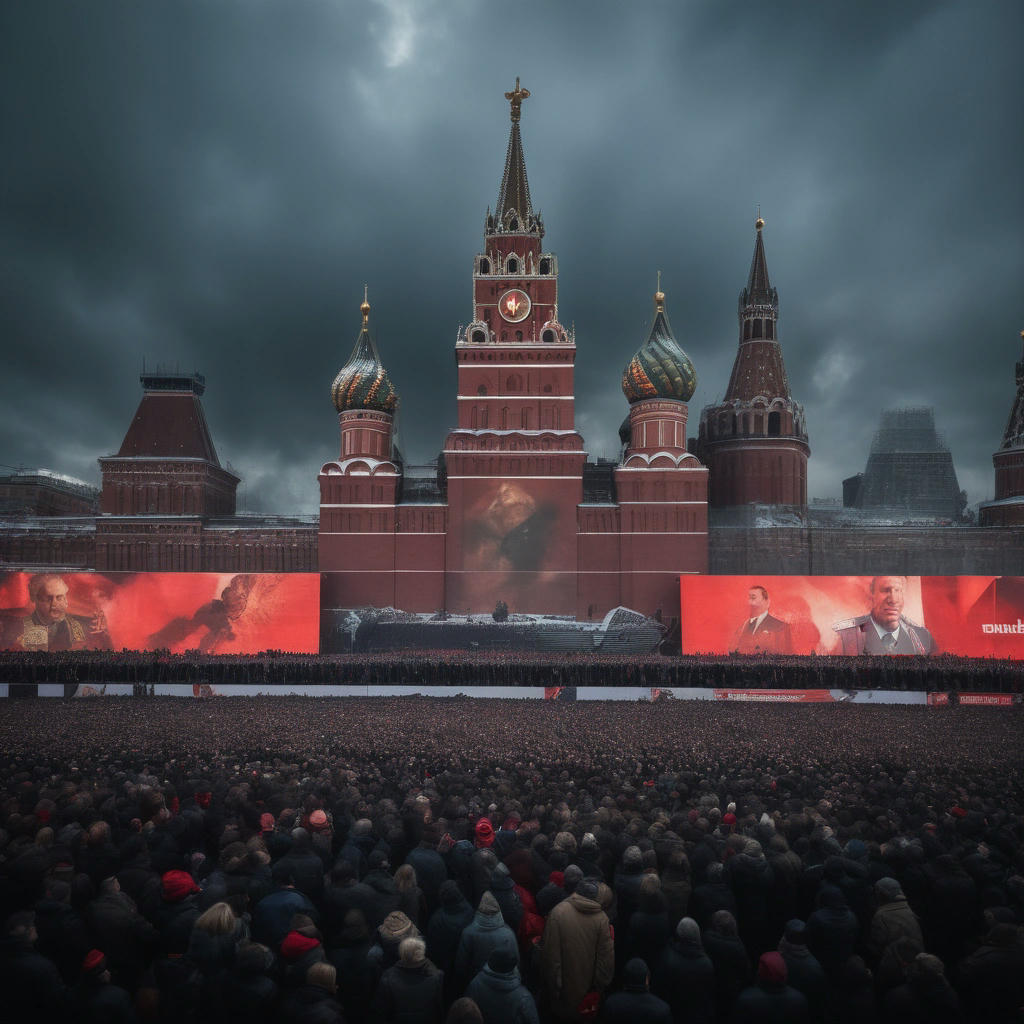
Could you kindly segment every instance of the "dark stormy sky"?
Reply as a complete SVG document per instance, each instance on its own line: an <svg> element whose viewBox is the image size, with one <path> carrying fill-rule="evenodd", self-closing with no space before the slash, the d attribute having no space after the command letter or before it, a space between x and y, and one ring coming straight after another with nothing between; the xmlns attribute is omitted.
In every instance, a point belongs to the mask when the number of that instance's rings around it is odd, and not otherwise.
<svg viewBox="0 0 1024 1024"><path fill-rule="evenodd" d="M1013 367L1021 352L1024 191L1021 186L1024 6L1016 2L600 2L488 3L469 0L205 0L48 3L6 3L0 16L0 464L44 467L98 483L97 457L117 451L138 402L143 359L206 374L205 411L221 458L242 475L241 507L280 514L316 510L318 467L338 453L338 428L328 389L357 337L363 285L368 284L378 345L401 396L400 439L408 463L435 457L454 418L456 331L471 318L471 260L482 244L484 212L497 196L510 123L504 93L519 75L533 96L523 105L522 130L532 195L560 264L560 314L577 332L576 420L593 457L614 455L626 406L619 384L623 366L647 335L656 272L661 269L673 328L699 374L689 420L694 434L702 406L723 396L736 347L736 299L749 271L757 203L762 207L769 274L780 295L780 335L794 395L808 410L811 496L840 496L842 478L863 469L881 409L931 404L972 504L992 496L991 454L1000 441L1013 396Z"/></svg>

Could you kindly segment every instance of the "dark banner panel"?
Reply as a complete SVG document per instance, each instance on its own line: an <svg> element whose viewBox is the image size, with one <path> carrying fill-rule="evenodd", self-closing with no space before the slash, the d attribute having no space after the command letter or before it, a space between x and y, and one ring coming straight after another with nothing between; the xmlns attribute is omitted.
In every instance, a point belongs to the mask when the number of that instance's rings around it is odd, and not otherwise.
<svg viewBox="0 0 1024 1024"><path fill-rule="evenodd" d="M680 579L683 653L771 655L933 655L944 653L973 657L1024 658L1024 579L1019 577L815 576L684 576Z"/></svg>
<svg viewBox="0 0 1024 1024"><path fill-rule="evenodd" d="M17 573L0 575L0 649L14 651L105 650L169 650L174 653L196 650L211 654L251 654L270 649L311 654L318 651L319 617L319 575L313 574L121 573Z"/></svg>

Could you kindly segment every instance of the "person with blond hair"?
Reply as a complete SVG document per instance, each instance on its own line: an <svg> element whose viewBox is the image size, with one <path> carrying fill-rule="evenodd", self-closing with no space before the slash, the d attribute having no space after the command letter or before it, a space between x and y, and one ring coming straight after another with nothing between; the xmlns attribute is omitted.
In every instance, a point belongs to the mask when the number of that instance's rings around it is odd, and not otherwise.
<svg viewBox="0 0 1024 1024"><path fill-rule="evenodd" d="M374 1018L384 1024L440 1024L443 1018L443 973L426 957L426 943L421 937L409 937L400 942L398 961L382 974L373 1003Z"/></svg>
<svg viewBox="0 0 1024 1024"><path fill-rule="evenodd" d="M311 964L306 971L303 984L288 994L283 1001L281 1009L281 1024L344 1024L344 1019L340 1005L336 999L337 975L335 967L329 963L321 961Z"/></svg>

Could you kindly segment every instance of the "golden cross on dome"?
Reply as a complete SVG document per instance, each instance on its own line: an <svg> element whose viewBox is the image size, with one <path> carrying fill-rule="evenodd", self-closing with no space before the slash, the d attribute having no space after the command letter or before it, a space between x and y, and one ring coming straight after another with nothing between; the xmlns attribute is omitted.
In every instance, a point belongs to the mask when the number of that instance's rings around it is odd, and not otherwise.
<svg viewBox="0 0 1024 1024"><path fill-rule="evenodd" d="M514 91L504 93L505 98L510 101L511 107L511 119L513 123L518 123L520 119L521 107L522 101L530 96L529 90L520 88L520 80L517 75L516 82Z"/></svg>

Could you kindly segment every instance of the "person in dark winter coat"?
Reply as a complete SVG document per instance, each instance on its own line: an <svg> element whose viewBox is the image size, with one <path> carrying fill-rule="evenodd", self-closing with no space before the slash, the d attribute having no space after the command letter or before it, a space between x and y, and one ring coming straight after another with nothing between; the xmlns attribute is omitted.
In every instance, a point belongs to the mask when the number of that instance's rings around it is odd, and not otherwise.
<svg viewBox="0 0 1024 1024"><path fill-rule="evenodd" d="M906 983L891 990L886 996L883 1003L883 1020L895 1024L961 1024L964 1018L959 999L946 978L942 961L934 955L921 952L908 968Z"/></svg>
<svg viewBox="0 0 1024 1024"><path fill-rule="evenodd" d="M222 980L223 995L222 1002L222 1013L225 1024L270 1024L276 1017L279 988L271 976L275 961L272 951L265 946L252 942L242 942L237 949L233 967Z"/></svg>
<svg viewBox="0 0 1024 1024"><path fill-rule="evenodd" d="M774 880L773 872L758 841L749 839L742 852L733 856L727 863L727 875L736 899L736 915L740 934L752 958L778 941L778 932L773 932L771 912L772 895Z"/></svg>
<svg viewBox="0 0 1024 1024"><path fill-rule="evenodd" d="M74 993L74 1020L79 1024L135 1024L137 1019L128 991L111 983L111 977L104 954L99 950L95 949L88 952L81 966L81 976Z"/></svg>
<svg viewBox="0 0 1024 1024"><path fill-rule="evenodd" d="M824 1018L828 1002L829 986L827 978L821 965L809 950L806 941L806 928L804 922L798 919L793 919L786 923L785 933L779 944L779 951L786 965L788 982L792 987L803 993L807 1000L809 1021L813 1024L819 1024Z"/></svg>
<svg viewBox="0 0 1024 1024"><path fill-rule="evenodd" d="M357 880L352 866L346 860L338 860L334 865L328 875L321 899L323 910L321 926L328 947L333 944L338 933L343 929L345 920L350 910L357 909L362 913L364 919L368 918L375 896L374 891L368 886Z"/></svg>
<svg viewBox="0 0 1024 1024"><path fill-rule="evenodd" d="M761 955L759 959L756 984L745 989L737 998L732 1017L733 1024L806 1024L808 1017L807 1001L803 994L787 984L787 972L785 962L779 952L769 952Z"/></svg>
<svg viewBox="0 0 1024 1024"><path fill-rule="evenodd" d="M725 880L725 868L723 864L716 862L708 865L706 881L695 886L691 897L690 914L706 932L711 923L713 916L720 910L728 911L735 919L737 908L736 900L732 890Z"/></svg>
<svg viewBox="0 0 1024 1024"><path fill-rule="evenodd" d="M650 974L646 962L639 958L633 958L627 963L623 972L623 990L608 997L598 1018L605 1024L672 1024L673 1019L669 1004L649 991Z"/></svg>
<svg viewBox="0 0 1024 1024"><path fill-rule="evenodd" d="M518 932L524 913L523 906L507 867L503 863L498 863L491 874L490 885L490 890L501 910L504 921L514 932Z"/></svg>
<svg viewBox="0 0 1024 1024"><path fill-rule="evenodd" d="M678 922L673 939L663 950L652 968L651 991L669 1004L674 1024L712 1024L715 1019L715 978L714 965L704 950L699 926L693 918L684 917Z"/></svg>
<svg viewBox="0 0 1024 1024"><path fill-rule="evenodd" d="M818 960L830 979L837 975L841 967L852 954L859 936L859 929L856 917L848 907L841 890L831 886L823 886L820 896L821 907L809 916L806 926L807 946Z"/></svg>
<svg viewBox="0 0 1024 1024"><path fill-rule="evenodd" d="M292 829L292 845L288 852L271 867L272 877L276 884L286 884L290 882L316 905L320 899L323 889L324 868L322 860L313 849L310 833L303 827Z"/></svg>
<svg viewBox="0 0 1024 1024"><path fill-rule="evenodd" d="M438 827L433 823L428 823L425 827L418 845L407 854L405 862L414 868L418 882L423 892L427 907L428 919L439 906L441 885L448 879L448 871L444 860L436 848L441 837Z"/></svg>
<svg viewBox="0 0 1024 1024"><path fill-rule="evenodd" d="M445 996L448 1003L455 994L455 961L460 939L464 929L474 920L474 912L455 880L447 880L442 885L439 892L440 905L430 918L426 934L428 956L445 975Z"/></svg>
<svg viewBox="0 0 1024 1024"><path fill-rule="evenodd" d="M626 848L622 855L621 861L614 875L613 886L617 907L617 921L616 936L624 938L628 928L630 918L638 905L643 874L643 860L642 851L634 845ZM616 942L617 951L621 940Z"/></svg>
<svg viewBox="0 0 1024 1024"><path fill-rule="evenodd" d="M713 963L715 972L715 1002L719 1020L728 1020L739 993L753 981L754 974L750 959L740 938L733 915L728 910L719 910L713 916L709 927L704 930L702 938L705 951Z"/></svg>
<svg viewBox="0 0 1024 1024"><path fill-rule="evenodd" d="M32 911L22 911L12 915L5 921L0 943L0 990L3 994L3 1011L8 1020L31 1022L35 1024L60 1024L66 1019L68 994L54 963L34 950L37 934Z"/></svg>
<svg viewBox="0 0 1024 1024"><path fill-rule="evenodd" d="M998 923L992 911L986 911L985 916L990 927L977 950L960 962L957 974L959 981L958 988L966 1006L976 1021L997 1022L1019 1020L1019 1012L1024 1003L1024 950L1017 927L1011 920Z"/></svg>
<svg viewBox="0 0 1024 1024"><path fill-rule="evenodd" d="M372 899L367 911L367 922L371 929L376 929L390 913L401 908L402 898L390 873L387 855L381 850L374 850L368 859L369 869L363 879L363 883L372 891Z"/></svg>
<svg viewBox="0 0 1024 1024"><path fill-rule="evenodd" d="M47 881L45 896L35 904L35 924L38 935L36 950L55 962L66 985L72 985L78 980L81 962L90 948L90 939L84 918L70 906L70 886L66 882L51 878ZM155 937L155 932L147 925L151 936Z"/></svg>
<svg viewBox="0 0 1024 1024"><path fill-rule="evenodd" d="M160 948L164 954L182 954L186 952L192 929L201 912L198 897L200 889L190 874L180 870L169 870L161 876L161 904L156 913L155 924L160 934Z"/></svg>
<svg viewBox="0 0 1024 1024"><path fill-rule="evenodd" d="M302 983L286 995L281 1003L281 1024L345 1024L340 1005L335 997L337 985L335 968L328 963L319 962L309 966Z"/></svg>
<svg viewBox="0 0 1024 1024"><path fill-rule="evenodd" d="M466 986L479 972L494 951L500 949L514 956L518 965L518 944L514 932L504 923L499 906L490 892L484 892L473 920L462 932L456 954L455 971L457 991L464 992Z"/></svg>
<svg viewBox="0 0 1024 1024"><path fill-rule="evenodd" d="M290 927L292 919L298 912L316 920L316 910L308 898L293 886L287 885L263 897L257 905L252 915L252 934L255 939L273 949L277 949Z"/></svg>
<svg viewBox="0 0 1024 1024"><path fill-rule="evenodd" d="M836 1024L877 1024L879 1018L876 1005L874 980L871 971L861 957L856 955L849 958L841 970L831 993L832 1014L830 1019Z"/></svg>
<svg viewBox="0 0 1024 1024"><path fill-rule="evenodd" d="M491 955L483 968L470 983L466 990L466 995L475 1001L481 1012L484 1024L540 1024L534 997L522 983L515 958L505 950L497 949Z"/></svg>
<svg viewBox="0 0 1024 1024"><path fill-rule="evenodd" d="M121 892L117 878L111 877L101 882L99 895L90 903L86 915L91 934L98 947L104 950L107 964L115 980L126 988L132 989L154 952L160 938L156 929L139 913L130 897Z"/></svg>
<svg viewBox="0 0 1024 1024"><path fill-rule="evenodd" d="M368 1019L370 1004L380 973L377 965L370 960L369 953L372 945L370 935L362 910L352 909L346 916L344 926L336 935L335 942L327 947L328 960L336 967L338 982L338 997L346 1017L353 1022Z"/></svg>
<svg viewBox="0 0 1024 1024"><path fill-rule="evenodd" d="M400 944L398 961L383 973L372 1004L371 1019L380 1024L441 1024L443 1016L443 978L441 973L426 956L426 944L421 938L407 938Z"/></svg>
<svg viewBox="0 0 1024 1024"><path fill-rule="evenodd" d="M352 866L358 879L362 879L369 869L368 858L377 845L377 841L373 835L373 822L363 817L355 822L344 844L339 852L337 860L347 860Z"/></svg>
<svg viewBox="0 0 1024 1024"><path fill-rule="evenodd" d="M641 959L652 965L665 947L670 935L667 906L661 890L660 878L655 874L647 873L642 876L639 895L636 908L630 917L622 946L624 959Z"/></svg>

